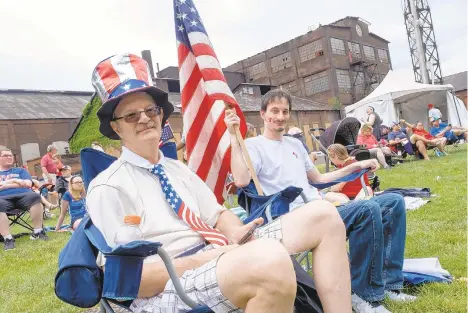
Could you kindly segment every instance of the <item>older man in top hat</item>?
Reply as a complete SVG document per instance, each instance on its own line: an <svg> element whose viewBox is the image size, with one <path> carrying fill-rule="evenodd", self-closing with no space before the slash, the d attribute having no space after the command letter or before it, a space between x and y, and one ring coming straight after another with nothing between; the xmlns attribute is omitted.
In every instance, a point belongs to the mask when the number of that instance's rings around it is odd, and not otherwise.
<svg viewBox="0 0 468 313"><path fill-rule="evenodd" d="M215 312L247 312L292 313L296 290L296 283L294 269L289 255L310 249L314 251L314 272L317 287L325 312L351 313L349 264L347 260L344 226L335 208L326 202L313 209L298 210L257 229L250 241L244 245L238 245L239 241L254 225L263 223L261 218L245 225L233 214L217 203L215 196L203 181L179 161L166 158L158 148L162 126L174 109L169 102L167 93L152 86L146 62L135 55L125 54L111 57L98 64L93 74L93 84L104 103L98 112L101 133L111 139L121 139L122 145L122 156L90 183L87 198L87 208L94 223L102 233L110 246L115 246L115 236L124 224L124 216L137 215L141 217L140 227L145 240L161 242L174 260L175 267L189 296L197 302L207 305ZM154 312L158 311L182 312L189 309L176 294L164 265L155 255L146 259L144 263L138 299L134 300L131 309L135 312ZM98 258L98 265L104 265L105 260ZM195 255L186 252L199 250Z"/></svg>

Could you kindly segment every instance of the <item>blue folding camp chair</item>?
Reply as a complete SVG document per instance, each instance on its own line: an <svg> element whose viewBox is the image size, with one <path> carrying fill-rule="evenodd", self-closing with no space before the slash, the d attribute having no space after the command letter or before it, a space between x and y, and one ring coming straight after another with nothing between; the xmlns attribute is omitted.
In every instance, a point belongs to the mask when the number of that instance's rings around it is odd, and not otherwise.
<svg viewBox="0 0 468 313"><path fill-rule="evenodd" d="M247 223L259 217L263 217L267 224L275 219L289 212L289 204L299 196L301 196L305 204L309 201L301 188L291 186L275 194L266 196L259 196L252 180L249 185L243 188L239 188L237 191L239 205L246 210L248 216L243 223ZM328 183L317 184L309 182L312 186L320 190L327 188L342 182L349 182L359 178L363 187L366 197L369 197L364 178L364 174L370 170L368 169L364 169L352 173L335 181ZM304 269L310 272L311 268L309 258L306 258L310 251L306 251L298 255L296 259L300 264L304 259L306 262Z"/></svg>
<svg viewBox="0 0 468 313"><path fill-rule="evenodd" d="M103 252L107 260L104 274L100 269L85 271L91 273L92 278L101 281L102 292L100 296L101 313L114 313L111 303L126 309L130 307L132 300L136 297L141 275L142 263L134 265L149 255L158 254L163 261L178 294L183 302L193 309L187 313L214 313L206 306L201 306L188 297L181 284L170 257L161 246L161 244L144 241L132 242L124 246L119 246L113 249L108 246L99 230L93 225L90 217L85 217L79 227L80 231L76 231L70 240L83 247L76 250L76 246L71 243L69 250L79 251L83 255L77 256L73 253L67 253L68 244L62 252L59 258L59 271L56 278L56 294L64 301L82 294L89 293L88 286L80 286L70 277L76 277L76 273L65 279L59 275L64 274L65 269L82 267L87 264L91 269L95 263L97 251ZM106 169L117 159L105 153L91 148L86 148L81 151L82 176L87 189L89 184L98 174ZM175 143L171 142L165 144L161 149L166 157L177 158ZM87 241L77 237L86 235ZM125 279L130 279L128 284L124 283ZM89 305L79 304L83 307L89 307ZM132 289L131 296L126 294Z"/></svg>

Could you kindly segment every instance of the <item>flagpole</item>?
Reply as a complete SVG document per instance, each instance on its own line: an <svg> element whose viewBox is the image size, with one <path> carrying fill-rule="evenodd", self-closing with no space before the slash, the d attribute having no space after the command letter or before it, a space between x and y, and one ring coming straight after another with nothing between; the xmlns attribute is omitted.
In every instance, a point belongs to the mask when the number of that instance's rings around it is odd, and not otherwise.
<svg viewBox="0 0 468 313"><path fill-rule="evenodd" d="M242 152L244 159L246 162L247 166L255 185L258 195L264 196L263 191L258 179L258 178L253 167L246 145L239 128L238 126L235 127L236 137L241 147ZM224 102L226 110L227 109L231 109L230 105L228 103Z"/></svg>

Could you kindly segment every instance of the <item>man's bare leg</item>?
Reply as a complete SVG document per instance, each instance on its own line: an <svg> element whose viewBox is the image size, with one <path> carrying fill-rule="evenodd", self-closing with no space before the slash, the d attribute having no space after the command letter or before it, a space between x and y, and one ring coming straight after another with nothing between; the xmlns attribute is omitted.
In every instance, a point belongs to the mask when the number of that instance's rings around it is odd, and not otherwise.
<svg viewBox="0 0 468 313"><path fill-rule="evenodd" d="M416 146L418 150L423 156L425 160L430 160L430 158L428 156L426 147L425 143L421 140L419 140L416 142Z"/></svg>
<svg viewBox="0 0 468 313"><path fill-rule="evenodd" d="M371 152L376 154L376 157L380 164L385 167L388 167L388 164L386 163L385 156L383 152L380 148L373 148L368 150Z"/></svg>
<svg viewBox="0 0 468 313"><path fill-rule="evenodd" d="M10 234L9 225L9 220L6 214L7 213L0 213L0 235L2 235L4 237Z"/></svg>
<svg viewBox="0 0 468 313"><path fill-rule="evenodd" d="M410 140L413 144L417 144L418 141L422 141L425 144L430 144L431 142L431 141L422 136L413 134L410 138Z"/></svg>
<svg viewBox="0 0 468 313"><path fill-rule="evenodd" d="M282 217L283 243L290 254L298 253L312 249L313 253L313 271L317 289L321 302L326 313L351 313L351 296L350 269L346 247L346 231L342 220L335 207L329 202L320 200L311 202Z"/></svg>
<svg viewBox="0 0 468 313"><path fill-rule="evenodd" d="M389 155L393 154L392 153L391 149L388 147L383 147L381 148L384 153L384 154Z"/></svg>
<svg viewBox="0 0 468 313"><path fill-rule="evenodd" d="M246 313L292 313L293 309L297 286L295 272L289 255L286 249L279 241L272 239L257 239L224 254L218 261L216 271L219 286L222 293L229 301L238 307L244 309Z"/></svg>
<svg viewBox="0 0 468 313"><path fill-rule="evenodd" d="M436 143L437 148L439 149L441 153L443 153L448 154L445 151L445 146L447 142L447 138L443 137L441 138L436 139L437 142Z"/></svg>
<svg viewBox="0 0 468 313"><path fill-rule="evenodd" d="M31 207L29 211L30 213L32 222L34 229L42 229L43 221L43 214L44 210L42 204L43 203L37 203Z"/></svg>

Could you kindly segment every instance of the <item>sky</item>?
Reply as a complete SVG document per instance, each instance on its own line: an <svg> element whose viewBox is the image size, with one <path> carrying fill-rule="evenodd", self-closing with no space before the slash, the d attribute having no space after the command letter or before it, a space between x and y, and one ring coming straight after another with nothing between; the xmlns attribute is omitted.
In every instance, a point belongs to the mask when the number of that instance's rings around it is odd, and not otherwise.
<svg viewBox="0 0 468 313"><path fill-rule="evenodd" d="M114 54L128 52L140 55L142 50L151 50L154 64L159 63L160 69L177 64L172 0L82 0L78 1L48 0L0 0L0 89L83 90L92 91L91 76L93 69L98 62ZM401 0L335 0L331 1L303 0L194 0L222 66L224 67L306 33L310 27L330 23L347 16L358 16L370 22L370 31L390 41L390 55L394 69L407 69L411 71L412 67L402 9ZM432 16L443 76L467 70L467 0L428 0L431 7Z"/></svg>

